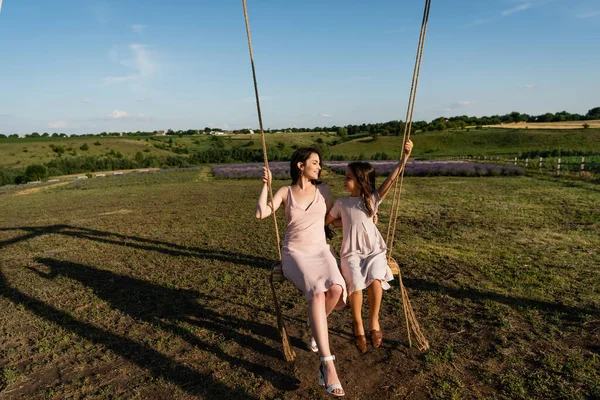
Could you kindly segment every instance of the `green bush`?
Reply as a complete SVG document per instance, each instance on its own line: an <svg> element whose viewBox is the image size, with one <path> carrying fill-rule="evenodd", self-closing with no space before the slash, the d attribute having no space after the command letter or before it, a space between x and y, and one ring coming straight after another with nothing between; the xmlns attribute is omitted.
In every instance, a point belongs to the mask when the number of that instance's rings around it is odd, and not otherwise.
<svg viewBox="0 0 600 400"><path fill-rule="evenodd" d="M31 164L26 168L24 176L24 182L40 181L48 177L48 170L45 166L37 164Z"/></svg>

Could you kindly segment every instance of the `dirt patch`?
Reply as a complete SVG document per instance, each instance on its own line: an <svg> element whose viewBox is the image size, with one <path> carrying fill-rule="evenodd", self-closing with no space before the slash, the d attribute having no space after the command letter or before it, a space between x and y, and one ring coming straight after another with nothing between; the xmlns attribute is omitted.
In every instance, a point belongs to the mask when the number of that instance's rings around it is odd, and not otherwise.
<svg viewBox="0 0 600 400"><path fill-rule="evenodd" d="M133 212L133 210L122 209L120 210L109 212L99 214L100 216L117 215L122 215L129 214Z"/></svg>
<svg viewBox="0 0 600 400"><path fill-rule="evenodd" d="M502 128L523 129L527 128L532 129L579 129L583 128L583 125L587 123L589 126L589 128L600 128L600 120L591 120L589 121L568 121L564 122L530 123L525 122L513 123L506 123L495 125L486 125L486 127L495 128Z"/></svg>
<svg viewBox="0 0 600 400"><path fill-rule="evenodd" d="M126 170L102 171L92 172L93 175L99 174L103 174L107 176L113 176L116 172L117 175L121 174L128 174L133 172L148 171L153 171L160 170L160 168L138 168L134 169ZM85 173L79 173L77 174L65 175L52 177L58 179L71 179L76 178L79 176L85 175Z"/></svg>
<svg viewBox="0 0 600 400"><path fill-rule="evenodd" d="M57 183L45 186L32 188L20 191L13 194L13 196L26 195L36 193L42 190L43 190L54 187L62 186L67 184L71 182L60 182L58 183Z"/></svg>

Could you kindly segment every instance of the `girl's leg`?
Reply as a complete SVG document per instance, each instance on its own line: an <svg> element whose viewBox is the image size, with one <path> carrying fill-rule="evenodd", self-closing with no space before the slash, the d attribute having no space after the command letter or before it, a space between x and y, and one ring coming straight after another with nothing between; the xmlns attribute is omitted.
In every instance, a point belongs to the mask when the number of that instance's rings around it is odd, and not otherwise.
<svg viewBox="0 0 600 400"><path fill-rule="evenodd" d="M380 280L375 280L368 288L368 293L370 308L370 330L380 331L379 317L379 313L382 299L383 291Z"/></svg>
<svg viewBox="0 0 600 400"><path fill-rule="evenodd" d="M363 295L362 290L358 290L353 292L350 296L350 302L353 324L354 339L354 343L361 353L366 353L367 349L367 345L362 318L362 311Z"/></svg>
<svg viewBox="0 0 600 400"><path fill-rule="evenodd" d="M362 311L363 295L362 290L358 290L353 292L350 296L350 304L353 323L353 330L355 336L364 335L364 328L362 318Z"/></svg>
<svg viewBox="0 0 600 400"><path fill-rule="evenodd" d="M327 319L326 304L326 293L319 293L314 295L312 299L308 302L309 308L309 317L313 333L319 349L320 357L326 357L331 355L329 344ZM323 370L325 377L325 383L327 387L340 381L339 380L333 361L323 362ZM333 391L340 394L344 392L340 388Z"/></svg>

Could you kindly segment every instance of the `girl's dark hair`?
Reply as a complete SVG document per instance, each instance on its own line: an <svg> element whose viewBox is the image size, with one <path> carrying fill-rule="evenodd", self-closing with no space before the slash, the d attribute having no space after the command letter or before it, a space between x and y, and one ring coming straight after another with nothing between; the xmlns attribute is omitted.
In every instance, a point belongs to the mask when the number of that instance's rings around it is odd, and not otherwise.
<svg viewBox="0 0 600 400"><path fill-rule="evenodd" d="M298 148L292 155L290 163L290 173L292 180L292 184L295 184L301 176L301 172L298 167L298 163L305 163L312 154L317 154L319 158L319 163L321 163L322 157L319 151L315 149L311 148ZM323 183L319 180L310 180L315 185ZM320 171L319 176L320 178Z"/></svg>
<svg viewBox="0 0 600 400"><path fill-rule="evenodd" d="M366 162L353 162L347 165L354 175L366 208L368 216L372 217L374 213L374 206L372 203L372 195L375 191L375 171L370 163Z"/></svg>

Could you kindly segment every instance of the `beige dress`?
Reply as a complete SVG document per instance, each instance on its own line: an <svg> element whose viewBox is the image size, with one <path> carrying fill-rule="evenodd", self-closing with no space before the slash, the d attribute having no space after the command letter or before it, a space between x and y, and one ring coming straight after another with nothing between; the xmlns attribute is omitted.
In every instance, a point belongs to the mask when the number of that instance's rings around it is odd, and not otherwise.
<svg viewBox="0 0 600 400"><path fill-rule="evenodd" d="M282 248L283 275L305 294L306 300L310 301L315 294L328 291L334 285L340 285L343 290L335 309L343 308L346 302L346 285L337 264L332 247L327 244L325 235L324 222L327 210L326 202L321 192L321 185L317 185L315 197L310 205L305 209L297 205L292 194L291 187L288 187L288 192L285 211L287 222L287 226L284 241Z"/></svg>
<svg viewBox="0 0 600 400"><path fill-rule="evenodd" d="M340 257L342 273L347 285L348 294L369 287L374 280L380 280L382 288L386 290L390 288L388 281L393 280L393 274L387 263L386 254L387 248L384 240L374 223L372 217L368 216L362 197L345 196L337 200L330 211L331 215L336 218L342 218L343 228L343 236ZM381 202L378 191L375 191L372 197L373 210L376 211Z"/></svg>

